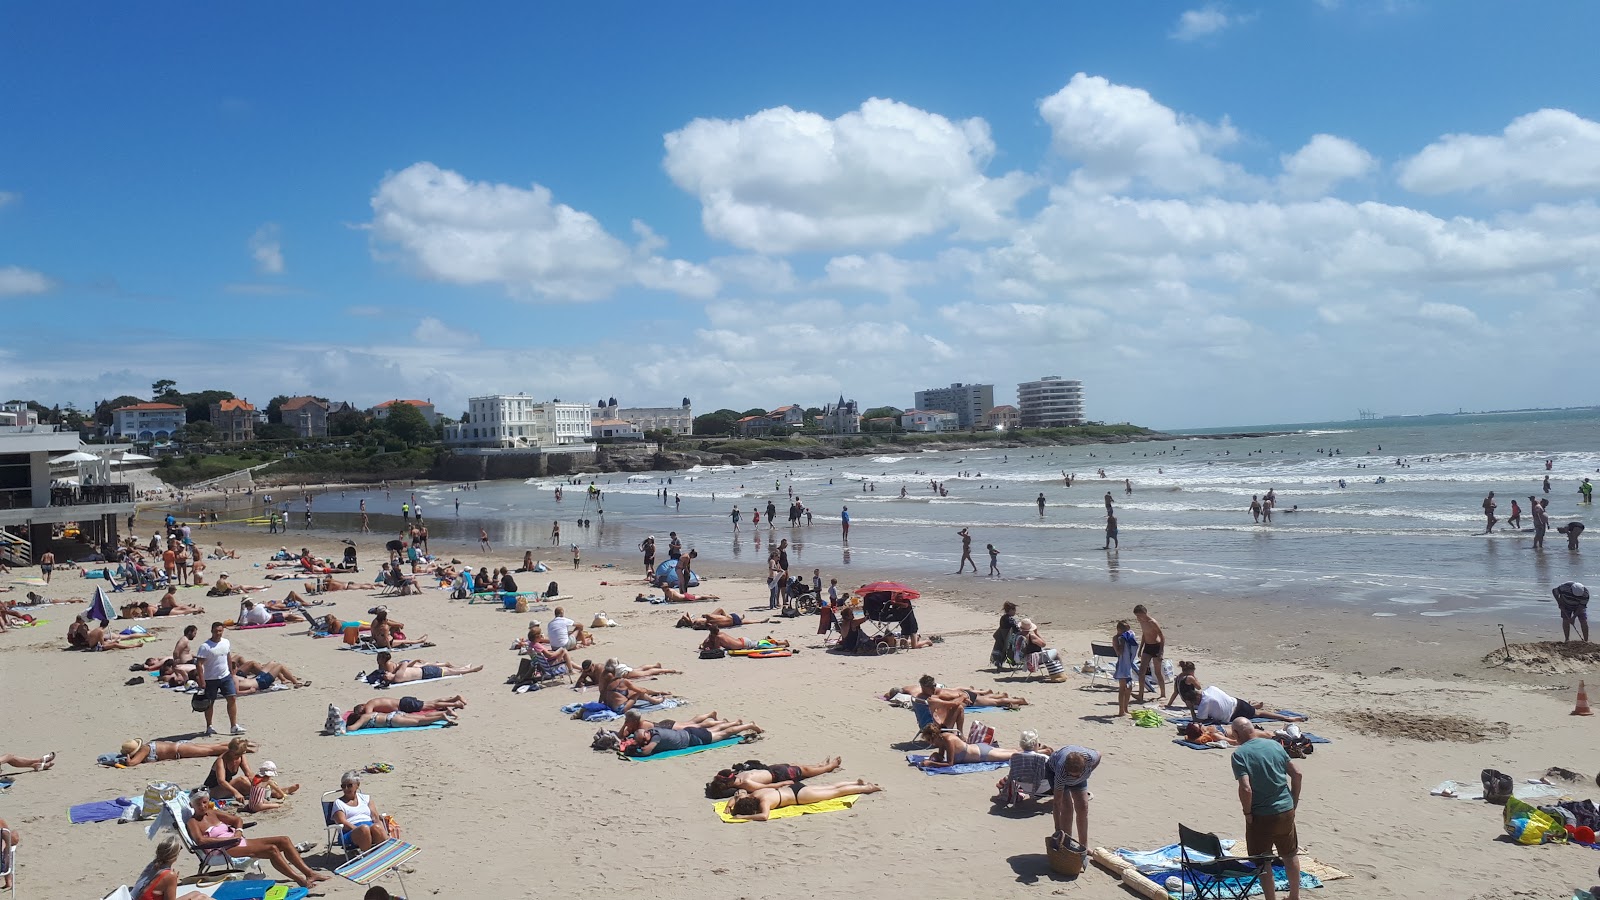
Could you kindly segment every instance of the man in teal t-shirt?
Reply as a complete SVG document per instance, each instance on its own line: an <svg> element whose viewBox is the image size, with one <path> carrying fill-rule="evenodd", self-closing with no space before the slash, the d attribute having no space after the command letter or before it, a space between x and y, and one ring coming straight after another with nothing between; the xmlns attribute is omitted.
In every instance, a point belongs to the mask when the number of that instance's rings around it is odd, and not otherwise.
<svg viewBox="0 0 1600 900"><path fill-rule="evenodd" d="M1302 782L1302 773L1279 742L1256 731L1249 719L1235 718L1231 726L1234 738L1239 742L1232 755L1231 764L1245 818L1247 852L1249 856L1269 856L1275 853L1284 861L1289 887L1289 900L1298 900L1300 873L1295 815ZM1262 879L1265 900L1275 900L1276 894L1271 873Z"/></svg>

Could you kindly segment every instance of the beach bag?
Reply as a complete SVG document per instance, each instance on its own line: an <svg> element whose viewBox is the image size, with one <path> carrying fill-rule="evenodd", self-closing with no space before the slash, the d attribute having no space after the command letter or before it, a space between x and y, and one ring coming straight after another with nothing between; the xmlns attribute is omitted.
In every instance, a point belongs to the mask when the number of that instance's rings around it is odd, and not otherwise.
<svg viewBox="0 0 1600 900"><path fill-rule="evenodd" d="M1563 823L1557 821L1553 817L1514 797L1506 799L1503 820L1505 831L1519 844L1530 845L1567 842L1568 836Z"/></svg>
<svg viewBox="0 0 1600 900"><path fill-rule="evenodd" d="M599 729L591 742L591 749L595 751L617 751L620 747L620 739L617 733L603 729Z"/></svg>
<svg viewBox="0 0 1600 900"><path fill-rule="evenodd" d="M726 654L726 650L719 647L715 648L703 649L699 651L699 659L718 659L725 658Z"/></svg>
<svg viewBox="0 0 1600 900"><path fill-rule="evenodd" d="M1484 800L1488 803L1499 805L1506 803L1508 799L1512 798L1513 782L1510 776L1497 770L1491 769L1484 769L1481 773Z"/></svg>
<svg viewBox="0 0 1600 900"><path fill-rule="evenodd" d="M974 721L969 728L966 743L971 744L983 743L988 744L993 744L995 734L994 729L985 725L980 721Z"/></svg>
<svg viewBox="0 0 1600 900"><path fill-rule="evenodd" d="M515 611L520 614L524 614L528 612L528 602L526 597L517 597L515 601Z"/></svg>
<svg viewBox="0 0 1600 900"><path fill-rule="evenodd" d="M1074 878L1081 874L1085 865L1086 851L1084 847L1066 835L1059 833L1046 838L1046 852L1049 865L1053 873L1070 878Z"/></svg>
<svg viewBox="0 0 1600 900"><path fill-rule="evenodd" d="M191 697L191 709L196 712L205 712L210 709L214 701L207 698L203 693L197 693Z"/></svg>
<svg viewBox="0 0 1600 900"><path fill-rule="evenodd" d="M147 784L142 801L142 817L153 817L160 809L163 802L176 799L180 791L176 784L169 782L152 782Z"/></svg>
<svg viewBox="0 0 1600 900"><path fill-rule="evenodd" d="M345 735L346 726L341 712L337 706L330 704L325 722L324 733L331 735Z"/></svg>

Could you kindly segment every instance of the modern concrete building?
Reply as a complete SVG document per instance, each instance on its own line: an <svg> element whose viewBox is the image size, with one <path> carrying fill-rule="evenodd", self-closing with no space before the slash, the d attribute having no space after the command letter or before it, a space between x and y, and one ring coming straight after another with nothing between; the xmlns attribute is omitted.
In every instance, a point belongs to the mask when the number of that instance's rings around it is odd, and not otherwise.
<svg viewBox="0 0 1600 900"><path fill-rule="evenodd" d="M1020 421L1020 411L1013 405L1000 405L992 408L985 417L985 424L993 430L1010 430L1019 427Z"/></svg>
<svg viewBox="0 0 1600 900"><path fill-rule="evenodd" d="M969 384L955 383L946 388L931 389L915 392L913 408L919 410L940 410L954 412L957 416L960 430L970 429L984 424L986 415L994 403L994 386L990 384Z"/></svg>
<svg viewBox="0 0 1600 900"><path fill-rule="evenodd" d="M38 412L30 407L26 401L13 401L0 404L0 425L15 426L39 425Z"/></svg>
<svg viewBox="0 0 1600 900"><path fill-rule="evenodd" d="M228 399L210 405L210 420L215 430L215 439L224 442L246 442L254 439L254 429L257 419L257 409L245 400L235 399Z"/></svg>
<svg viewBox="0 0 1600 900"><path fill-rule="evenodd" d="M329 405L314 397L300 396L284 401L280 406L280 417L283 424L294 428L297 436L304 438L328 436L328 417L330 410Z"/></svg>
<svg viewBox="0 0 1600 900"><path fill-rule="evenodd" d="M589 406L582 404L535 401L525 393L513 395L488 395L469 399L466 420L445 426L446 444L464 446L514 448L552 447L589 443L592 433Z"/></svg>
<svg viewBox="0 0 1600 900"><path fill-rule="evenodd" d="M591 414L593 421L619 420L633 424L641 432L666 430L675 435L691 435L693 431L693 414L690 398L683 398L680 407L659 407L619 408L615 397L597 403Z"/></svg>
<svg viewBox="0 0 1600 900"><path fill-rule="evenodd" d="M901 427L907 432L952 432L962 430L957 413L941 410L932 410L910 409L903 412L900 418Z"/></svg>
<svg viewBox="0 0 1600 900"><path fill-rule="evenodd" d="M401 399L393 399L378 404L368 411L375 419L385 419L390 409L394 404L401 403L413 406L421 412L424 418L430 426L437 424L439 417L431 400Z"/></svg>
<svg viewBox="0 0 1600 900"><path fill-rule="evenodd" d="M592 439L620 440L639 441L645 437L644 432L636 425L631 422L620 419L592 419L591 424Z"/></svg>
<svg viewBox="0 0 1600 900"><path fill-rule="evenodd" d="M116 539L119 520L136 510L131 484L112 483L110 451L93 446L81 447L78 432L47 425L0 426L0 558L17 565L33 564L60 532L62 539L74 533L61 528L75 523L79 541L86 546L82 559L89 556L88 548ZM57 470L69 465L75 474L66 479L52 475L52 458L58 459Z"/></svg>
<svg viewBox="0 0 1600 900"><path fill-rule="evenodd" d="M187 409L181 405L156 402L146 402L113 409L112 435L117 438L144 444L167 444L187 423Z"/></svg>
<svg viewBox="0 0 1600 900"><path fill-rule="evenodd" d="M1046 376L1037 381L1018 384L1018 401L1020 428L1041 428L1065 426L1081 424L1085 421L1082 382L1075 380L1067 380L1057 376Z"/></svg>

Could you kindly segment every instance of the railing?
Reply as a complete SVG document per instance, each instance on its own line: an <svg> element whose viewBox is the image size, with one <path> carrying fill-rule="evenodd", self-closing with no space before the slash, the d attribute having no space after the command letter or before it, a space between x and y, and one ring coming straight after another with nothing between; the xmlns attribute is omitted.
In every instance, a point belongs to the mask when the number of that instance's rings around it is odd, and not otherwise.
<svg viewBox="0 0 1600 900"><path fill-rule="evenodd" d="M59 507L121 503L129 503L133 501L132 486L127 484L113 484L111 485L87 485L75 488L69 487L56 487L50 489L50 506Z"/></svg>
<svg viewBox="0 0 1600 900"><path fill-rule="evenodd" d="M13 509L24 509L33 508L31 488L0 489L0 510Z"/></svg>
<svg viewBox="0 0 1600 900"><path fill-rule="evenodd" d="M9 566L27 566L32 564L31 545L28 541L8 531L0 532L0 556Z"/></svg>

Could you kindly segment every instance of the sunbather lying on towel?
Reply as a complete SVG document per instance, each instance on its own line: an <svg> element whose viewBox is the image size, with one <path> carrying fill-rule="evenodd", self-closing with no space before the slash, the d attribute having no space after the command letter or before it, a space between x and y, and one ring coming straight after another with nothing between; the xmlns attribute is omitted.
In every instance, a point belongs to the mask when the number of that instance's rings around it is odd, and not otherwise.
<svg viewBox="0 0 1600 900"><path fill-rule="evenodd" d="M347 628L355 628L359 631L367 631L371 627L358 621L344 621L331 613L314 621L314 633L318 636L333 636L342 635Z"/></svg>
<svg viewBox="0 0 1600 900"><path fill-rule="evenodd" d="M638 686L628 679L615 674L614 670L608 671L602 668L596 678L599 695L599 701L614 712L625 713L636 705L646 705L659 703L673 694L668 691L650 691Z"/></svg>
<svg viewBox="0 0 1600 900"><path fill-rule="evenodd" d="M637 737L641 743L648 740L648 732L654 728L681 729L692 727L711 728L720 725L728 725L733 723L721 719L715 710L684 720L665 719L654 721L644 719L638 711L631 711L626 714L622 728L618 732L619 738Z"/></svg>
<svg viewBox="0 0 1600 900"><path fill-rule="evenodd" d="M260 662L244 659L240 654L230 654L230 666L235 675L256 678L263 674L270 675L273 681L285 683L294 688L309 686L311 681L298 679L284 664L277 662Z"/></svg>
<svg viewBox="0 0 1600 900"><path fill-rule="evenodd" d="M459 695L427 701L411 696L403 696L399 698L385 697L376 698L359 703L353 712L370 713L379 713L400 712L410 714L430 712L441 712L451 718L455 718L455 711L466 708L466 701Z"/></svg>
<svg viewBox="0 0 1600 900"><path fill-rule="evenodd" d="M116 635L106 635L103 628L90 626L80 615L67 629L67 641L70 648L94 651L103 651L135 648L141 646L142 642L131 642L125 643Z"/></svg>
<svg viewBox="0 0 1600 900"><path fill-rule="evenodd" d="M206 612L202 606L184 604L177 602L176 588L169 586L166 592L161 598L154 614L158 616L185 615L197 615Z"/></svg>
<svg viewBox="0 0 1600 900"><path fill-rule="evenodd" d="M707 650L720 648L726 650L753 650L771 648L789 648L789 641L778 640L769 636L764 638L743 638L722 634L719 626L710 625L707 636L700 646L701 650Z"/></svg>
<svg viewBox="0 0 1600 900"><path fill-rule="evenodd" d="M663 584L662 589L666 602L690 602L720 600L720 596L708 594L694 594L679 590L671 585Z"/></svg>
<svg viewBox="0 0 1600 900"><path fill-rule="evenodd" d="M393 660L389 651L379 652L376 659L379 672L383 681L392 684L469 674L481 671L483 665L469 666L459 666L450 662L436 663L426 663L416 660Z"/></svg>
<svg viewBox="0 0 1600 900"><path fill-rule="evenodd" d="M773 809L794 806L801 806L847 796L874 793L884 790L880 786L860 780L829 785L806 785L801 782L781 782L751 793L742 791L736 793L728 803L727 812L739 821L767 821Z"/></svg>
<svg viewBox="0 0 1600 900"><path fill-rule="evenodd" d="M711 727L691 726L679 729L657 727L648 731L648 741L630 750L629 754L635 756L647 756L666 751L688 749L713 743L734 736L750 734L761 734L764 730L754 724L739 721L725 722Z"/></svg>
<svg viewBox="0 0 1600 900"><path fill-rule="evenodd" d="M283 622L296 622L305 621L305 617L298 612L290 611L272 611L264 604L258 604L252 599L245 599L237 616L236 621L238 626L257 626Z"/></svg>
<svg viewBox="0 0 1600 900"><path fill-rule="evenodd" d="M119 607L118 619L139 619L148 618L154 615L154 609L148 601L133 601Z"/></svg>
<svg viewBox="0 0 1600 900"><path fill-rule="evenodd" d="M1236 699L1217 686L1199 687L1198 679L1193 677L1192 663L1178 680L1175 695L1188 705L1195 720L1204 723L1225 723L1237 718L1253 719L1258 718L1289 722L1306 721L1303 716L1288 716L1268 710L1262 702L1253 703Z"/></svg>
<svg viewBox="0 0 1600 900"><path fill-rule="evenodd" d="M225 850L229 856L267 860L281 873L303 888L331 879L307 866L293 842L287 836L247 837L242 829L243 823L238 817L219 810L204 791L198 791L191 795L192 816L185 825L190 837L198 848L210 850Z"/></svg>
<svg viewBox="0 0 1600 900"><path fill-rule="evenodd" d="M685 612L675 625L680 628L690 628L698 630L706 630L713 626L720 628L730 628L739 627L745 624L764 624L777 621L769 617L758 619L749 619L740 614L725 612L721 607L711 612L692 617Z"/></svg>
<svg viewBox="0 0 1600 900"><path fill-rule="evenodd" d="M605 660L604 665L585 660L582 666L578 680L574 687L597 685L596 677L602 672L611 672L614 676L632 679L643 679L672 674L683 674L682 671L665 667L663 663L648 664L635 667L622 663L616 657Z"/></svg>
<svg viewBox="0 0 1600 900"><path fill-rule="evenodd" d="M1001 748L988 744L968 744L956 734L940 730L938 724L929 724L920 734L921 739L933 747L934 751L922 765L931 768L940 768L962 763L995 762L1006 762L1018 751L1007 748Z"/></svg>
<svg viewBox="0 0 1600 900"><path fill-rule="evenodd" d="M705 792L708 799L724 799L732 797L738 791L753 792L780 782L796 783L835 771L842 767L842 757L835 757L822 764L809 766L785 764L739 770L725 769L718 772L706 786Z"/></svg>
<svg viewBox="0 0 1600 900"><path fill-rule="evenodd" d="M291 589L284 599L279 601L265 600L257 601L257 606L264 606L269 612L304 612L306 607L323 605L324 600L309 600Z"/></svg>
<svg viewBox="0 0 1600 900"><path fill-rule="evenodd" d="M346 717L346 730L352 731L364 728L392 728L421 727L443 722L447 726L457 724L451 713L443 710L426 711L415 713L409 713L394 711L383 713L371 711L359 712L353 709Z"/></svg>
<svg viewBox="0 0 1600 900"><path fill-rule="evenodd" d="M227 751L229 744L206 744L178 741L129 739L121 744L118 755L123 758L122 765L130 767L146 763L175 760L220 757ZM247 743L247 747L250 752L257 750L256 745Z"/></svg>
<svg viewBox="0 0 1600 900"><path fill-rule="evenodd" d="M1194 743L1205 744L1224 743L1230 746L1237 746L1240 742L1232 733L1230 728L1211 725L1203 725L1197 722L1191 722L1183 729L1184 739ZM1256 736L1266 737L1271 734L1257 725L1256 730Z"/></svg>
<svg viewBox="0 0 1600 900"><path fill-rule="evenodd" d="M886 700L901 694L908 694L917 699L928 699L937 698L944 701L960 701L965 706L997 706L1007 708L1015 708L1029 704L1025 698L983 688L972 687L953 688L937 684L932 676L923 676L918 685L892 688L883 695Z"/></svg>
<svg viewBox="0 0 1600 900"><path fill-rule="evenodd" d="M333 591L365 589L371 586L367 583L359 583L355 581L340 581L330 574L316 583L321 591Z"/></svg>

